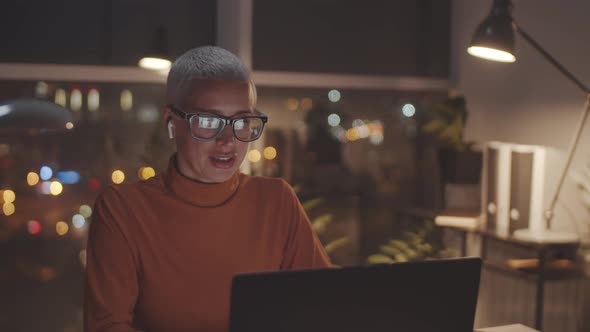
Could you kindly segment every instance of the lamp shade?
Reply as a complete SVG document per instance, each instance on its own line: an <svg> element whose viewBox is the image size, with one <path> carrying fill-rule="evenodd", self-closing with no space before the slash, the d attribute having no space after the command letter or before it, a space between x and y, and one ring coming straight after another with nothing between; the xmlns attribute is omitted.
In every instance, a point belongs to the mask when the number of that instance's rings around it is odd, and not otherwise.
<svg viewBox="0 0 590 332"><path fill-rule="evenodd" d="M54 103L41 100L29 99L21 99L0 103L0 135L4 136L9 135L19 135L24 134L33 135L63 131L73 128L71 113L66 109Z"/></svg>
<svg viewBox="0 0 590 332"><path fill-rule="evenodd" d="M504 62L515 62L514 49L514 32L512 24L513 20L511 15L512 5L510 0L494 0L490 13L482 23L478 27L467 50L469 54L490 60Z"/></svg>

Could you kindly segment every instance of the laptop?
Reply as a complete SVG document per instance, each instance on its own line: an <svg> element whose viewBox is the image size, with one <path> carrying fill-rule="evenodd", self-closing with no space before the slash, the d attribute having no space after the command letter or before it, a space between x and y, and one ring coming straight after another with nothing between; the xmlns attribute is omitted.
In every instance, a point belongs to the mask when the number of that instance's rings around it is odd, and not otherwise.
<svg viewBox="0 0 590 332"><path fill-rule="evenodd" d="M403 263L324 269L240 274L234 277L232 284L230 313L229 332L353 332L413 332L472 332L479 286L481 266L481 258L457 258Z"/></svg>

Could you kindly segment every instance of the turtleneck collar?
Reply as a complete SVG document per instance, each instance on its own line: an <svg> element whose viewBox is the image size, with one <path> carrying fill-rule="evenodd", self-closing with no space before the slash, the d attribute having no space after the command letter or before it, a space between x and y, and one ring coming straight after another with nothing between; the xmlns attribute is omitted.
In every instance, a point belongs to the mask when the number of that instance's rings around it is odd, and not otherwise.
<svg viewBox="0 0 590 332"><path fill-rule="evenodd" d="M222 183L217 183L211 184L207 183L203 183L185 176L178 171L175 154L170 159L168 167L164 174L164 180L168 189L178 198L190 204L202 207L215 207L220 206L226 203L235 195L239 188L240 184L240 177L238 171L228 180Z"/></svg>

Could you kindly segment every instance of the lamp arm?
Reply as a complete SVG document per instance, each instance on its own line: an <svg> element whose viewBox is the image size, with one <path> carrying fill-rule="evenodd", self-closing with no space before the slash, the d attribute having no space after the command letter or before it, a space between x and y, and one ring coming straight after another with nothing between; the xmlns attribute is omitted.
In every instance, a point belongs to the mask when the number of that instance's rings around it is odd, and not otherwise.
<svg viewBox="0 0 590 332"><path fill-rule="evenodd" d="M580 89L582 90L585 95L590 94L590 89L587 87L578 79L562 65L552 56L538 43L525 31L514 21L512 23L513 29L517 32L530 44L539 52L553 65Z"/></svg>
<svg viewBox="0 0 590 332"><path fill-rule="evenodd" d="M578 123L578 127L573 136L569 149L566 163L559 180L557 188L552 198L549 208L545 211L546 227L550 228L554 210L569 169L582 132L589 114L590 114L590 89L587 87L552 56L524 30L514 21L512 23L514 31L518 32L522 37L540 53L547 60L571 81L585 94L586 99L585 108Z"/></svg>
<svg viewBox="0 0 590 332"><path fill-rule="evenodd" d="M582 132L589 114L590 114L590 93L586 97L585 108L578 123L578 127L575 133L569 148L567 160L562 173L559 180L557 188L553 196L549 208L545 212L546 226L548 230L551 225L551 221L553 217L553 212L560 194L561 190L569 169Z"/></svg>

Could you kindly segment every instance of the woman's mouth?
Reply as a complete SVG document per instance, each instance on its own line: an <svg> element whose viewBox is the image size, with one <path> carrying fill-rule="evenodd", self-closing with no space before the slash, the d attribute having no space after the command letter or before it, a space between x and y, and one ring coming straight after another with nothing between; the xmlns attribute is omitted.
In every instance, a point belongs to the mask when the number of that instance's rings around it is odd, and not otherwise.
<svg viewBox="0 0 590 332"><path fill-rule="evenodd" d="M236 157L235 159L235 155L214 155L209 157L209 159L213 166L217 168L227 169L232 167L235 163Z"/></svg>

